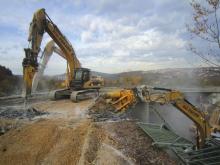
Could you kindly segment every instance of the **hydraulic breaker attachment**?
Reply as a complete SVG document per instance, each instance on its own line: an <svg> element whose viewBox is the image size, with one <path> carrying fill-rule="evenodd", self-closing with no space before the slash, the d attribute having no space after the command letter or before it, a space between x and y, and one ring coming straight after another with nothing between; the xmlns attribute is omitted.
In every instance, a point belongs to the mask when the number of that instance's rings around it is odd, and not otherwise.
<svg viewBox="0 0 220 165"><path fill-rule="evenodd" d="M23 93L24 91L24 96L26 97L30 95L31 95L31 91L33 78L35 73L37 70L38 65L36 55L35 57L31 50L31 49L27 48L29 49L24 49L25 51L25 58L24 58L22 63L23 67L23 74L24 86Z"/></svg>

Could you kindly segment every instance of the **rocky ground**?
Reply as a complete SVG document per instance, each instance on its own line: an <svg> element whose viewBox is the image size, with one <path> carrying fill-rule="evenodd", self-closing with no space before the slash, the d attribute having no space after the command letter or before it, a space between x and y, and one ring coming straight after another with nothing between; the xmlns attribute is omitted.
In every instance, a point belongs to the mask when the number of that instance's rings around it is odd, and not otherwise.
<svg viewBox="0 0 220 165"><path fill-rule="evenodd" d="M134 121L123 115L116 115L108 111L106 114L105 110L111 110L111 107L109 107L102 102L94 105L94 100L89 100L78 103L73 103L68 100L61 100L59 101L42 101L37 103L33 103L28 110L14 111L13 108L5 110L0 109L0 128L5 129L0 136L0 164L81 164L108 164L106 165L119 164L176 164L176 162L171 159L167 153L152 146L151 145L151 139L136 125Z"/></svg>

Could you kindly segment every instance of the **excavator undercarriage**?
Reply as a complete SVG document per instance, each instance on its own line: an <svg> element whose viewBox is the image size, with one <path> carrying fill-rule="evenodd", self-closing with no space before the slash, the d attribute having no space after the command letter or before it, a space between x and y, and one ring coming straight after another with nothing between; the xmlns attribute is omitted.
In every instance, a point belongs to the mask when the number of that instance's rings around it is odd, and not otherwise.
<svg viewBox="0 0 220 165"><path fill-rule="evenodd" d="M99 95L99 91L100 87L99 86L95 87L96 86L91 86L89 79L90 79L90 70L86 68L77 68L79 69L75 69L74 79L70 82L70 87L65 89L57 90L50 92L50 96L51 100L66 99L68 99L68 97L71 101L76 102L83 100L89 99L91 98L95 98ZM90 83L87 83L88 82Z"/></svg>

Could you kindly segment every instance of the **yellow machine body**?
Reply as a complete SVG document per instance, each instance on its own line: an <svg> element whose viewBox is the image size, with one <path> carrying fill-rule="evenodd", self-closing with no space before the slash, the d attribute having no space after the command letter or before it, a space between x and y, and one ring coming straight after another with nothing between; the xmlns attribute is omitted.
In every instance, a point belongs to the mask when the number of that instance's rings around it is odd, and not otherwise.
<svg viewBox="0 0 220 165"><path fill-rule="evenodd" d="M110 104L111 102L111 105L115 107L116 111L123 111L129 108L129 106L134 105L136 102L136 98L132 90L128 90L124 89L125 90L117 90L110 92L106 93L104 96L104 98L109 99L111 99Z"/></svg>
<svg viewBox="0 0 220 165"><path fill-rule="evenodd" d="M138 100L141 100L148 103L153 103L166 104L170 103L171 104L183 113L190 119L194 122L198 130L198 134L197 145L198 148L202 148L205 144L205 139L211 137L211 132L213 132L213 128L206 119L206 115L185 99L184 94L179 91L175 90L159 91L152 88L142 88L141 91L137 92L137 90L126 89L111 91L113 92L108 92L103 96L107 99L111 99L110 103L114 106L117 111L122 111L126 110L129 106L136 104ZM220 132L220 129L216 130ZM218 124L218 129L219 127L219 122ZM141 92L141 96L140 98L140 94Z"/></svg>

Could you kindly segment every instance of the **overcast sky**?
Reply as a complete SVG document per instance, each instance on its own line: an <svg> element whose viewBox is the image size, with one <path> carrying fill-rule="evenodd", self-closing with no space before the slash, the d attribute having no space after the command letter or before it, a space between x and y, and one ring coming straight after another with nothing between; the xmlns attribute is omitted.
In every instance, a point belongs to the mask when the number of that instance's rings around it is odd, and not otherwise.
<svg viewBox="0 0 220 165"><path fill-rule="evenodd" d="M185 49L188 42L188 37L185 24L190 22L192 12L188 0L90 0L86 1L80 0L12 0L0 0L0 64L10 68L16 74L22 74L22 60L24 56L23 48L29 46L27 41L29 24L35 11L40 8L45 8L49 16L71 42L82 65L96 71L102 72L113 73L138 70L148 70L164 68L183 67L189 67L198 66L201 61ZM50 61L45 74L59 74L65 72L66 62L55 53ZM43 50L45 45L50 39L49 35L45 35L41 48Z"/></svg>

